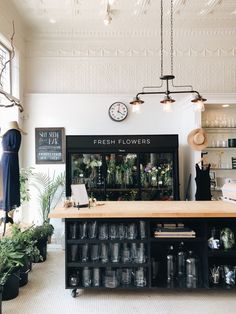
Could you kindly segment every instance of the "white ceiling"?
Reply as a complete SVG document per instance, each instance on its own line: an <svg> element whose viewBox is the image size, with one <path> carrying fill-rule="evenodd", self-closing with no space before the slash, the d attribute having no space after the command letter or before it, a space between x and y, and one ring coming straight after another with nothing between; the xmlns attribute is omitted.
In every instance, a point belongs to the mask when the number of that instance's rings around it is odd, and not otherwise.
<svg viewBox="0 0 236 314"><path fill-rule="evenodd" d="M105 14L107 0L10 0L18 12L27 27L29 33L53 33L59 30L69 31L79 28L80 31L91 29L101 29L106 27L103 22ZM174 0L174 6L175 16L174 20L175 26L184 27L201 27L205 25L207 27L229 27L236 26L236 0ZM138 29L148 29L159 28L160 22L160 0L115 0L111 7L112 13L112 22L106 28L123 30ZM164 0L164 10L165 14L169 11L170 5L170 1ZM135 15L135 10L141 9L143 3L146 14L142 14ZM50 19L54 19L56 23L50 23Z"/></svg>

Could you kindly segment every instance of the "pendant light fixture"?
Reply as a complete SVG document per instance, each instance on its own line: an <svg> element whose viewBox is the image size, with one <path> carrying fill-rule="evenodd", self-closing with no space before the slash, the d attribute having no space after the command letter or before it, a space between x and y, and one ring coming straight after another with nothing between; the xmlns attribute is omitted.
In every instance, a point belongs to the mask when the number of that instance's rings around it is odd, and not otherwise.
<svg viewBox="0 0 236 314"><path fill-rule="evenodd" d="M174 85L173 81L175 77L173 74L173 0L170 0L171 7L170 10L170 53L171 61L170 59L171 70L171 74L167 75L163 75L163 0L161 0L161 23L160 27L161 31L161 77L160 75L161 84L157 86L147 86L142 88L142 92L139 92L130 103L132 106L132 112L138 112L140 108L140 105L145 102L139 97L142 95L152 95L159 94L159 95L163 94L164 96L160 102L163 106L163 111L170 112L172 108L172 104L176 101L169 95L176 94L188 94L190 93L195 95L193 100L190 101L194 104L194 109L197 111L205 111L204 102L206 99L202 97L198 91L194 90L191 85L184 85L180 86ZM170 84L173 89L174 90L170 90ZM165 84L165 89L161 90L164 86ZM184 90L180 90L181 87Z"/></svg>
<svg viewBox="0 0 236 314"><path fill-rule="evenodd" d="M106 11L104 19L104 23L106 26L110 24L112 22L111 9L111 5L112 3L108 0L107 3L106 7Z"/></svg>

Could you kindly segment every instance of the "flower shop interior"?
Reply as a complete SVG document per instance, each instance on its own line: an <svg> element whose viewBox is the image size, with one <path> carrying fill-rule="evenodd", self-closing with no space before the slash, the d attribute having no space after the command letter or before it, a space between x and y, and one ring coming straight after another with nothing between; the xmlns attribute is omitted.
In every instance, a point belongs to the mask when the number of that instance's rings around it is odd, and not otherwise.
<svg viewBox="0 0 236 314"><path fill-rule="evenodd" d="M235 0L97 0L0 0L0 251L0 314L59 313L129 313L233 313L235 308L236 254L236 152L236 6Z"/></svg>

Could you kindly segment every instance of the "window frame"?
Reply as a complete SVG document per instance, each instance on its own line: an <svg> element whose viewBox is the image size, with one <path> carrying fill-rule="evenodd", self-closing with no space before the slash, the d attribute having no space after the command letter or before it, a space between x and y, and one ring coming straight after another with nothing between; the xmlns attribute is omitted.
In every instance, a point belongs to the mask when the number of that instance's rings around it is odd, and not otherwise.
<svg viewBox="0 0 236 314"><path fill-rule="evenodd" d="M6 70L9 69L8 72L7 74L6 72L6 80L9 80L8 84L5 85L9 86L9 88L7 91L4 87L4 83L2 87L0 86L1 89L5 92L9 93L11 96L12 92L12 58L12 50L0 40L0 46L4 51L5 49L8 53L9 58L6 59L6 61L10 60L6 69Z"/></svg>

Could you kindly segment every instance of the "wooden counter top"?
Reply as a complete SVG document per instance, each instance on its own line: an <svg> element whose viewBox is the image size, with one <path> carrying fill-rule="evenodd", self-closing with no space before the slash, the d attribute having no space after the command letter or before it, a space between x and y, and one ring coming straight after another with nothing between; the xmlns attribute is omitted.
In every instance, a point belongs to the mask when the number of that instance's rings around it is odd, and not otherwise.
<svg viewBox="0 0 236 314"><path fill-rule="evenodd" d="M148 218L153 218L157 217L168 218L175 218L179 217L186 218L219 218L236 217L236 205L225 201L112 201L100 203L105 205L88 208L68 208L58 207L49 214L49 218L141 218L139 217Z"/></svg>

